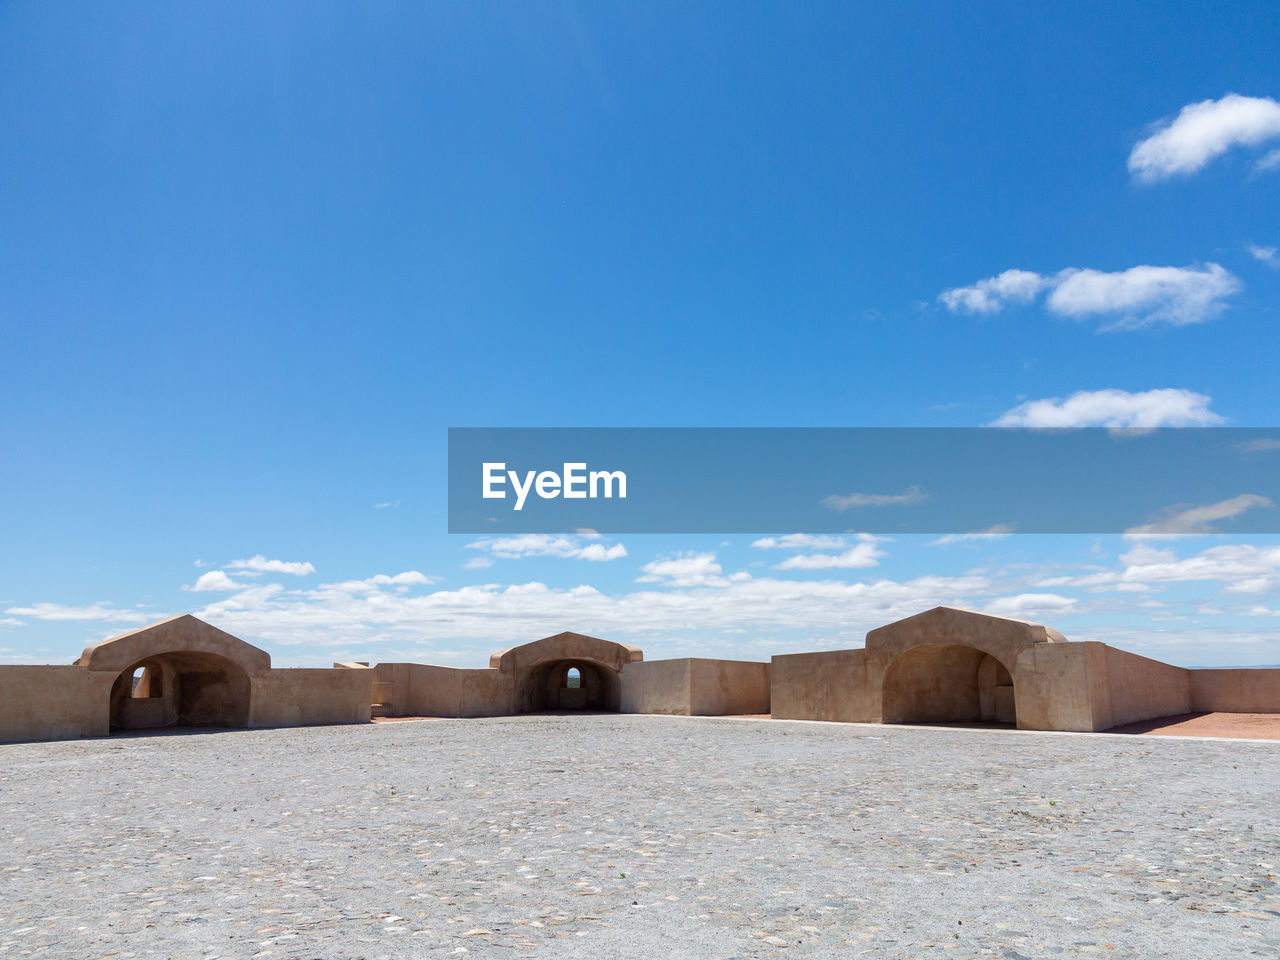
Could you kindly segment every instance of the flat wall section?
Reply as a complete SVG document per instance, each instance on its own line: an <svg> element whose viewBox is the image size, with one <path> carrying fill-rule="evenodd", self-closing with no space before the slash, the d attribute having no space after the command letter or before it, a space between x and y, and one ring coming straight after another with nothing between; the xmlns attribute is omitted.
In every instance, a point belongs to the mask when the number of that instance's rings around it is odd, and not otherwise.
<svg viewBox="0 0 1280 960"><path fill-rule="evenodd" d="M109 722L109 694L113 676L96 674L82 666L42 665L0 666L0 742L15 742L70 739L107 735Z"/></svg>
<svg viewBox="0 0 1280 960"><path fill-rule="evenodd" d="M272 669L252 678L249 727L280 727L359 723L369 723L374 674L372 669L286 668Z"/></svg>
<svg viewBox="0 0 1280 960"><path fill-rule="evenodd" d="M862 649L773 656L771 663L771 713L774 718L873 723L881 721L881 683L883 668Z"/></svg>
<svg viewBox="0 0 1280 960"><path fill-rule="evenodd" d="M1280 669L1242 668L1238 669L1195 669L1187 671L1190 680L1194 711L1250 713L1280 713Z"/></svg>

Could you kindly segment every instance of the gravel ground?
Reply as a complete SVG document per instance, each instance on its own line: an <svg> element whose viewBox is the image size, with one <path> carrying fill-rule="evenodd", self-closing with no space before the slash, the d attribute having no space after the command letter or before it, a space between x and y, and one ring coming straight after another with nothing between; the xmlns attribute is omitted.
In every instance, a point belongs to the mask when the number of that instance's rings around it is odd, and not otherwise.
<svg viewBox="0 0 1280 960"><path fill-rule="evenodd" d="M538 717L133 737L0 747L0 957L339 958L582 956L592 958L901 957L1275 957L1280 955L1280 744L639 716Z"/></svg>

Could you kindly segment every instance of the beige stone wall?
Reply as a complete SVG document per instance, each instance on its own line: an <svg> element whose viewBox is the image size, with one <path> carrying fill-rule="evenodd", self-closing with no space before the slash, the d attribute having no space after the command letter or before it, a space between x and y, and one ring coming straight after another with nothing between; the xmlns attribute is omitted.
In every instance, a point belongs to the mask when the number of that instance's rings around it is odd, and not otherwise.
<svg viewBox="0 0 1280 960"><path fill-rule="evenodd" d="M770 712L771 693L770 686L770 664L762 662L693 658L691 662L690 691L690 712L697 716L716 716L750 714L766 714Z"/></svg>
<svg viewBox="0 0 1280 960"><path fill-rule="evenodd" d="M496 669L466 669L411 663L381 663L372 669L382 703L388 707L387 716L462 717L504 716L512 714L514 678Z"/></svg>
<svg viewBox="0 0 1280 960"><path fill-rule="evenodd" d="M768 713L770 708L770 665L762 662L722 660L703 658L676 658L666 660L633 662L622 670L621 712L694 716L715 716Z"/></svg>
<svg viewBox="0 0 1280 960"><path fill-rule="evenodd" d="M1102 717L1095 717L1095 705L1105 694L1105 654L1102 643L1046 643L1029 646L1020 653L1013 668L1017 726L1022 729L1087 732L1104 728L1097 723L1109 723L1109 704ZM1090 671L1090 659L1100 665L1098 670ZM1095 685L1092 677L1098 677L1099 683Z"/></svg>
<svg viewBox="0 0 1280 960"><path fill-rule="evenodd" d="M638 662L624 666L621 677L621 713L690 715L691 660L685 658Z"/></svg>
<svg viewBox="0 0 1280 960"><path fill-rule="evenodd" d="M493 669L467 669L456 671L461 674L457 717L483 717L512 715L515 682L512 676Z"/></svg>
<svg viewBox="0 0 1280 960"><path fill-rule="evenodd" d="M68 739L107 735L109 720L109 694L113 676L93 673L83 666L38 666L0 666L0 742L13 742Z"/></svg>
<svg viewBox="0 0 1280 960"><path fill-rule="evenodd" d="M1105 650L1105 668L1109 692L1110 722L1099 730L1148 719L1191 712L1193 708L1191 680L1188 670L1101 644Z"/></svg>
<svg viewBox="0 0 1280 960"><path fill-rule="evenodd" d="M1191 684L1193 709L1197 711L1209 711L1255 713L1280 713L1280 669L1243 668L1239 669L1188 669Z"/></svg>
<svg viewBox="0 0 1280 960"><path fill-rule="evenodd" d="M286 668L268 670L252 678L249 727L264 727L340 724L369 722L374 672L370 669Z"/></svg>
<svg viewBox="0 0 1280 960"><path fill-rule="evenodd" d="M771 663L771 712L774 718L859 722L879 722L881 718L881 684L883 667L863 649L773 656Z"/></svg>

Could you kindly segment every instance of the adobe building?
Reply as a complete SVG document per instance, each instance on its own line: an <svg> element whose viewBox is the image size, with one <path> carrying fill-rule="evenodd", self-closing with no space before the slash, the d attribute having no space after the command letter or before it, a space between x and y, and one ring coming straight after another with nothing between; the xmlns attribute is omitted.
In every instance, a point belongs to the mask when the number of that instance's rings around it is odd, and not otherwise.
<svg viewBox="0 0 1280 960"><path fill-rule="evenodd" d="M551 710L582 710L689 715L769 713L770 667L768 663L690 658L645 662L640 648L567 631L493 654L488 669L465 669L408 663L378 664L374 669L375 715L453 717L504 716Z"/></svg>
<svg viewBox="0 0 1280 960"><path fill-rule="evenodd" d="M1280 713L1280 669L1183 669L1094 642L1073 642L1043 624L940 606L869 632L862 649L773 656L771 663L690 658L647 661L636 647L568 631L495 653L487 668L467 669L413 663L337 664L331 669L272 669L268 653L191 616L179 616L89 647L71 666L0 666L0 742L102 736L111 732L194 726L267 727L370 722L371 717L491 717L543 711L606 711L684 715L769 715L781 719L881 723L981 723L1060 731L1100 731L1131 722L1194 712Z"/></svg>
<svg viewBox="0 0 1280 960"><path fill-rule="evenodd" d="M773 656L771 711L774 718L877 723L1006 723L1022 729L1087 732L1104 730L1132 722L1195 712L1280 713L1280 669L1185 669L1123 651L1100 642L1069 642L1060 632L1041 624L949 607L939 607L868 632L864 649Z"/></svg>
<svg viewBox="0 0 1280 960"><path fill-rule="evenodd" d="M0 666L0 742L104 736L111 732L181 726L262 727L369 722L373 670L357 663L332 669L272 668L269 654L194 617L184 614L86 648L74 664L67 666Z"/></svg>

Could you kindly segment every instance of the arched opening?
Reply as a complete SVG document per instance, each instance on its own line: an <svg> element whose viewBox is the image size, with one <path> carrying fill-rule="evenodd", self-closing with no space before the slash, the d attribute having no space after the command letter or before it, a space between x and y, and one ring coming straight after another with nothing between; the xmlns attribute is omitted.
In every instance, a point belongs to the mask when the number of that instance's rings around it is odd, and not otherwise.
<svg viewBox="0 0 1280 960"><path fill-rule="evenodd" d="M882 690L882 718L886 723L951 723L1016 724L1013 680L1007 666L991 655L969 646L951 644L921 646L907 651L894 661L885 673Z"/></svg>
<svg viewBox="0 0 1280 960"><path fill-rule="evenodd" d="M243 727L248 723L250 684L248 676L242 668L231 661L213 654L190 652L172 652L149 657L121 672L113 685L110 708L110 726L112 730L137 730L179 726Z"/></svg>
<svg viewBox="0 0 1280 960"><path fill-rule="evenodd" d="M533 666L518 676L516 685L517 713L553 710L584 710L617 711L620 706L621 685L619 676L615 671L601 664L584 660L553 660Z"/></svg>

